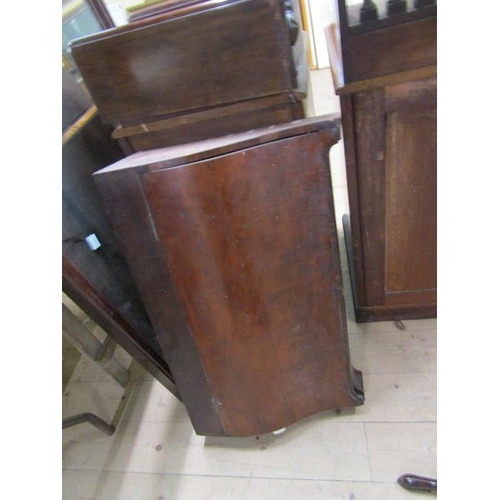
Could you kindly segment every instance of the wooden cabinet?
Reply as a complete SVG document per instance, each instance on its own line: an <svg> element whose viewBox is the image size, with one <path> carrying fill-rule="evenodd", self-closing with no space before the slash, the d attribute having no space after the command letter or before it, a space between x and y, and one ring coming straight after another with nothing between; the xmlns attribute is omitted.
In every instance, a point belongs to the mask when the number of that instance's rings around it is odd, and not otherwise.
<svg viewBox="0 0 500 500"><path fill-rule="evenodd" d="M436 117L437 86L436 75L436 5L412 10L362 23L352 23L352 16L343 1L338 1L340 26L331 25L327 31L328 45L336 91L340 98L348 187L350 213L344 216L344 226L348 251L357 321L394 320L436 316L437 282Z"/></svg>
<svg viewBox="0 0 500 500"><path fill-rule="evenodd" d="M331 118L304 120L215 139L134 154L94 174L100 192L172 373L196 432L203 435L247 436L274 431L319 411L363 404L362 374L350 365L342 282L328 156L329 148L339 140L339 128Z"/></svg>
<svg viewBox="0 0 500 500"><path fill-rule="evenodd" d="M62 207L62 289L77 305L173 394L179 396L173 379L130 271L121 253L109 219L92 177L96 171L124 157L118 145L110 136L112 128L102 122L96 108L70 71L63 68L62 78L63 86ZM89 246L85 238L95 235L100 245Z"/></svg>
<svg viewBox="0 0 500 500"><path fill-rule="evenodd" d="M190 142L290 121L304 117L302 102L307 92L308 69L305 36L301 28L300 12L293 8L293 2L280 0L224 0L219 2L186 0L160 3L152 15L144 16L126 25L71 42L71 52L92 97L104 120L115 127L113 137L119 140L127 151L137 151Z"/></svg>

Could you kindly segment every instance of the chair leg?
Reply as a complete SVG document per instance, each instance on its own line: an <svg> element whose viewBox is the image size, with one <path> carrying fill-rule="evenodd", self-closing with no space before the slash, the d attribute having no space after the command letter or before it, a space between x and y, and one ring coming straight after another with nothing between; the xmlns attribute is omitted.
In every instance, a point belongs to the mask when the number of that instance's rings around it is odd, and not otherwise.
<svg viewBox="0 0 500 500"><path fill-rule="evenodd" d="M115 431L115 427L111 424L106 423L105 421L95 415L91 413L83 413L73 416L69 417L62 420L62 429L82 423L88 422L89 423L106 434L111 436Z"/></svg>

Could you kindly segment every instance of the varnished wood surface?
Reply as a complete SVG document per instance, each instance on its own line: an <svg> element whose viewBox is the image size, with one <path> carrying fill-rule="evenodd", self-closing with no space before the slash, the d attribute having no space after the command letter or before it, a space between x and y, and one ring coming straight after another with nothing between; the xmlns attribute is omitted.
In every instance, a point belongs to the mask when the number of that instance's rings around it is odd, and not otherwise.
<svg viewBox="0 0 500 500"><path fill-rule="evenodd" d="M296 67L282 3L276 0L227 0L223 2L208 2L193 15L178 15L158 16L72 42L71 51L95 104L106 121L117 124L127 121L236 102L241 100L293 92L298 88Z"/></svg>
<svg viewBox="0 0 500 500"><path fill-rule="evenodd" d="M403 83L354 95L357 125L356 135L358 147L357 162L361 220L364 228L362 241L365 275L364 287L369 306L390 305L428 305L436 302L437 233L436 188L436 81L430 81Z"/></svg>
<svg viewBox="0 0 500 500"><path fill-rule="evenodd" d="M130 354L139 364L165 387L176 397L180 399L179 393L174 381L170 370L163 357L158 354L136 328L127 321L120 313L115 306L110 303L106 297L67 257L63 255L62 262L62 290L94 321L112 338Z"/></svg>
<svg viewBox="0 0 500 500"><path fill-rule="evenodd" d="M325 32L327 47L330 63L330 69L332 76L336 94L338 95L349 94L394 84L415 81L422 81L428 79L432 79L437 77L437 67L435 58L432 64L413 68L403 71L392 72L381 76L375 76L368 78L348 82L344 82L344 69L342 65L341 54L341 48L336 25L332 24L325 28Z"/></svg>
<svg viewBox="0 0 500 500"><path fill-rule="evenodd" d="M421 317L436 315L437 279L436 145L436 79L394 84L342 97L347 175L349 190L352 238L352 272L356 275L355 284L358 319L362 320ZM351 123L353 114L356 119Z"/></svg>
<svg viewBox="0 0 500 500"><path fill-rule="evenodd" d="M197 500L201 498L233 500L264 500L268 499L307 500L357 499L390 500L433 499L427 495L411 494L396 484L396 477L409 470L432 476L436 474L436 319L403 321L404 332L392 321L359 323L355 321L341 231L339 241L343 271L347 321L352 364L363 371L367 399L364 405L338 413L334 410L326 411L287 427L286 432L242 438L196 436L184 406L147 373L131 365L134 384L115 434L109 438L90 426L77 426L63 431L62 482L63 497L72 498L75 491L82 497L126 500L170 498ZM97 370L82 360L62 397L63 418L85 410L112 419L124 391L103 378ZM319 108L328 109L334 96L328 70L312 71L314 104ZM348 211L347 196L343 197L344 164L331 160L336 210L339 215ZM343 155L335 151L342 143L332 147L331 158ZM71 360L65 354L64 365ZM96 392L104 397L95 399Z"/></svg>
<svg viewBox="0 0 500 500"><path fill-rule="evenodd" d="M162 148L152 151L139 152L124 158L100 170L99 175L117 170L141 167L140 171L153 170L175 166L233 152L237 150L256 146L260 144L290 137L298 136L332 128L331 122L337 123L338 115L324 115L271 126L261 129L248 131L185 144ZM336 140L340 139L340 131L337 127L333 127L332 134Z"/></svg>
<svg viewBox="0 0 500 500"><path fill-rule="evenodd" d="M403 73L421 68L436 66L437 62L437 51L436 47L437 31L437 18L436 14L421 19L384 26L384 23L376 22L381 26L374 30L367 27L356 30L345 26L346 20L341 8L339 12L340 22L341 53L344 81L346 86L372 79ZM336 38L336 28L331 27L327 35L327 45L331 45ZM412 18L403 14L402 18Z"/></svg>
<svg viewBox="0 0 500 500"><path fill-rule="evenodd" d="M381 16L376 20L365 22L348 27L348 31L352 37L353 36L398 25L405 24L427 18L437 16L437 6L436 5L423 8L410 10L389 16Z"/></svg>
<svg viewBox="0 0 500 500"><path fill-rule="evenodd" d="M304 109L302 104L286 96L282 99L270 98L264 98L252 101L213 108L206 111L184 114L173 118L150 123L150 122L135 126L116 129L113 134L113 138L127 140L130 145L132 151L136 152L176 145L222 136L229 135L267 126L290 122L304 117Z"/></svg>
<svg viewBox="0 0 500 500"><path fill-rule="evenodd" d="M345 224L356 315L358 321L374 321L435 316L437 309L437 260L436 165L437 161L436 126L437 69L436 62L436 35L437 15L431 9L417 14L423 18L417 20L403 14L389 22L374 21L359 29L348 28L345 13L341 10L340 20L342 67L334 67L333 75L337 93L340 97L350 211L349 223ZM327 45L331 61L338 61L339 50L336 29L333 24L327 31Z"/></svg>
<svg viewBox="0 0 500 500"><path fill-rule="evenodd" d="M409 23L397 25L384 29L362 34L352 38L349 49L348 65L346 73L346 82L353 82L405 71L416 68L435 65L437 61L436 39L437 35L437 17L432 17Z"/></svg>
<svg viewBox="0 0 500 500"><path fill-rule="evenodd" d="M411 296L409 302L407 296L394 296L400 299L401 305L394 301L388 301L382 306L367 305L364 288L358 284L360 279L365 275L362 272L362 263L361 252L354 247L362 240L360 236L353 236L352 230L351 217L346 213L342 218L343 229L349 269L349 276L353 293L353 312L356 322L361 323L370 322L411 320L418 318L436 318L437 314L437 307L435 291L427 291L427 297L420 295L419 299L421 303L416 302L411 304Z"/></svg>
<svg viewBox="0 0 500 500"><path fill-rule="evenodd" d="M422 297L428 295L427 300L436 300L437 272L437 166L436 158L437 143L437 128L436 105L432 102L415 107L409 101L409 106L387 113L386 132L386 245L385 256L388 263L385 272L385 288L388 302L393 303L414 301L418 303L426 300Z"/></svg>
<svg viewBox="0 0 500 500"><path fill-rule="evenodd" d="M195 430L198 434L243 436L273 431L324 409L359 405L363 402L361 378L350 362L327 150L340 138L334 120L313 119L227 138L134 155L94 175L145 302Z"/></svg>
<svg viewBox="0 0 500 500"><path fill-rule="evenodd" d="M206 109L197 110L190 113L175 113L163 119L150 119L138 124L123 124L116 128L112 135L113 138L129 137L146 133L157 132L182 126L191 126L199 122L219 120L231 121L232 115L237 115L242 113L253 112L263 113L268 108L290 104L290 96L283 96L279 95L252 100L248 100L222 106L210 107ZM242 130L234 130L233 133L243 132L250 129L246 128ZM267 125L271 125L274 123L270 123L257 128L262 128ZM227 135L231 132L218 134L219 135Z"/></svg>

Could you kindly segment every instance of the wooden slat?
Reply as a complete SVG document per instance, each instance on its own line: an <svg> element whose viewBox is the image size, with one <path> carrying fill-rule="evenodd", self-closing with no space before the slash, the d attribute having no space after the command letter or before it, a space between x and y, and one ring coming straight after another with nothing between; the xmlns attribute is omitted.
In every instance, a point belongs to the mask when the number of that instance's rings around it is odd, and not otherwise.
<svg viewBox="0 0 500 500"><path fill-rule="evenodd" d="M358 93L353 96L356 119L354 127L356 136L356 167L359 221L361 240L357 240L357 244L361 246L363 258L363 275L366 303L373 306L384 304L385 296L384 280L385 240L385 131L380 125L383 121L384 109L384 89L376 89Z"/></svg>
<svg viewBox="0 0 500 500"><path fill-rule="evenodd" d="M69 339L79 351L86 355L89 359L104 371L122 387L126 387L130 377L127 369L121 365L119 361L111 355L107 356L103 359L100 355L103 344L97 339L88 330L71 312L63 303L62 310L62 318L63 330Z"/></svg>
<svg viewBox="0 0 500 500"><path fill-rule="evenodd" d="M281 3L275 0L235 0L220 2L205 2L199 10L191 15L180 15L169 18L158 16L72 42L71 51L88 89L104 120L109 123L119 124L128 120L143 119L181 111L187 111L282 93L288 94L297 88L295 66Z"/></svg>

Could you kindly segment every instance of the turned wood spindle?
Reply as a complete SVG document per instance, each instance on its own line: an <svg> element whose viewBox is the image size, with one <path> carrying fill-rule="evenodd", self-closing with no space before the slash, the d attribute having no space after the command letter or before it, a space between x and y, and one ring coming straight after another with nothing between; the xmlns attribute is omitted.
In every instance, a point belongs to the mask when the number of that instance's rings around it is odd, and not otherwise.
<svg viewBox="0 0 500 500"><path fill-rule="evenodd" d="M371 0L364 0L363 4L360 10L360 22L362 23L378 19L378 12L376 4Z"/></svg>
<svg viewBox="0 0 500 500"><path fill-rule="evenodd" d="M436 4L436 0L414 0L414 7L417 9L423 8L435 5Z"/></svg>
<svg viewBox="0 0 500 500"><path fill-rule="evenodd" d="M407 8L407 4L406 0L388 0L387 3L387 15L390 16L404 12L406 12Z"/></svg>

